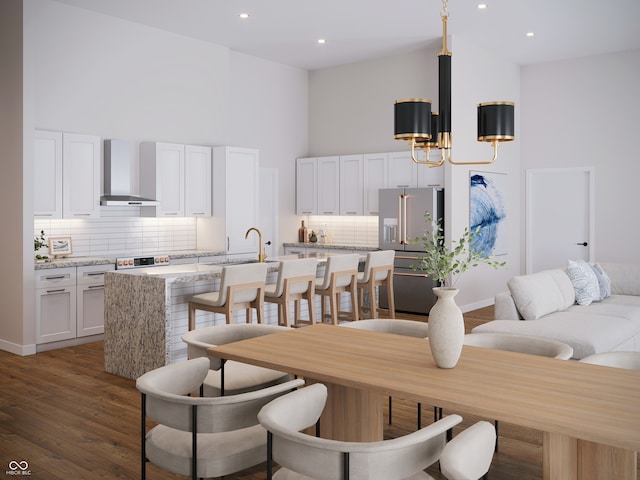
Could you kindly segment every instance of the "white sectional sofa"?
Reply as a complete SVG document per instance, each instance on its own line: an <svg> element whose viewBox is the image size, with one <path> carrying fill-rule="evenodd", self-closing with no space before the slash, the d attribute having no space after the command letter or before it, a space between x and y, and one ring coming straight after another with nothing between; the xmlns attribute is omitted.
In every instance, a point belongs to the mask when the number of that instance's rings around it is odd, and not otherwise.
<svg viewBox="0 0 640 480"><path fill-rule="evenodd" d="M605 272L604 281L610 280L610 295L606 295L606 285L600 275L600 291L602 298L597 295L591 302L581 297L584 278L576 277L573 263L566 269L548 270L532 274L515 277L508 282L509 291L496 295L494 320L474 328L473 333L508 333L550 338L569 344L574 350L574 359L580 359L596 353L611 351L640 351L640 265L613 263L600 263L601 271Z"/></svg>

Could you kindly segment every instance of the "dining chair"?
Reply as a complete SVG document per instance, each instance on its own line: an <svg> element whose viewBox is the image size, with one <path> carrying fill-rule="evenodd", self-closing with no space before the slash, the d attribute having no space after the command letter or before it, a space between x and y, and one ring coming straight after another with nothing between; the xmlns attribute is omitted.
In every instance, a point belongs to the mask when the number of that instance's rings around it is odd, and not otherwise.
<svg viewBox="0 0 640 480"><path fill-rule="evenodd" d="M428 338L428 323L419 321L400 319L363 319L357 322L342 323L341 326L365 330L382 332L421 338ZM417 424L417 428L421 429L422 417L421 403L418 401ZM392 424L392 396L388 397L388 423Z"/></svg>
<svg viewBox="0 0 640 480"><path fill-rule="evenodd" d="M348 319L356 322L359 318L357 295L357 284L358 268L360 257L358 254L345 254L343 255L335 255L328 257L325 268L324 276L316 280L315 290L315 294L321 296L321 322L324 322L328 318L332 323L337 325L341 319ZM340 297L342 293L349 293L351 301L351 312L344 312L339 310L340 302ZM326 301L327 297L329 300L330 314L326 314Z"/></svg>
<svg viewBox="0 0 640 480"><path fill-rule="evenodd" d="M202 396L222 396L230 394L237 394L263 388L290 380L291 376L287 373L258 366L230 360L223 360L213 356L209 356L207 350L211 347L289 330L287 327L274 325L241 323L227 325L227 324L196 329L183 334L181 338L187 345L187 354L189 359L203 357L208 359L210 363L210 370L203 384Z"/></svg>
<svg viewBox="0 0 640 480"><path fill-rule="evenodd" d="M510 334L490 333L473 333L465 335L464 341L464 345L502 350L540 356L548 357L563 360L568 360L572 358L573 354L573 348L565 343L556 340L540 337ZM495 451L498 452L499 423L496 419L494 422L496 433Z"/></svg>
<svg viewBox="0 0 640 480"><path fill-rule="evenodd" d="M376 251L368 252L365 261L364 271L359 273L357 283L358 288L359 310L361 317L367 313L370 318L377 319L379 313L385 313L388 318L395 318L394 290L393 289L393 278L395 251L391 250ZM387 291L388 305L387 309L380 308L377 299L376 291L379 286L385 286ZM368 305L365 305L365 290L368 295Z"/></svg>
<svg viewBox="0 0 640 480"><path fill-rule="evenodd" d="M303 380L294 380L264 389L236 395L221 397L205 397L191 396L192 392L196 392L209 371L209 361L205 358L197 358L157 368L144 374L136 380L136 387L141 393L141 479L146 480L147 461L174 474L189 476L193 479L219 477L265 462L267 437L265 430L257 421L257 412L271 400L304 384ZM147 418L156 425L147 432Z"/></svg>
<svg viewBox="0 0 640 480"><path fill-rule="evenodd" d="M394 439L370 442L350 442L321 438L316 430L315 436L302 431L316 425L325 406L327 397L327 387L319 383L286 394L265 405L258 414L259 423L268 431L267 450L267 479L306 480L368 480L433 479L423 469L440 460L442 472L449 480L479 479L488 472L492 460L495 431L490 423L482 421L458 434L451 442L447 443L447 432L463 420L459 415L450 415L422 429ZM281 467L274 473L273 463Z"/></svg>
<svg viewBox="0 0 640 480"><path fill-rule="evenodd" d="M290 313L290 302L294 301L294 313L293 322L295 326L315 323L315 290L316 274L318 261L314 258L302 258L304 259L286 260L280 262L277 278L275 284L266 285L264 295L265 302L278 304L278 323L287 327L291 326ZM300 300L306 300L308 308L308 320L302 320L300 314Z"/></svg>
<svg viewBox="0 0 640 480"><path fill-rule="evenodd" d="M640 352L630 351L613 351L609 352L605 352L591 355L580 360L580 362L590 364L633 370L640 370Z"/></svg>
<svg viewBox="0 0 640 480"><path fill-rule="evenodd" d="M256 310L257 319L258 323L262 323L264 314L264 291L268 265L262 262L223 266L219 289L218 291L198 294L191 296L188 303L188 312L189 330L193 330L196 326L196 310L201 310L218 313L225 315L227 324L233 323L233 315L235 310L246 309L246 323L252 323L252 308Z"/></svg>

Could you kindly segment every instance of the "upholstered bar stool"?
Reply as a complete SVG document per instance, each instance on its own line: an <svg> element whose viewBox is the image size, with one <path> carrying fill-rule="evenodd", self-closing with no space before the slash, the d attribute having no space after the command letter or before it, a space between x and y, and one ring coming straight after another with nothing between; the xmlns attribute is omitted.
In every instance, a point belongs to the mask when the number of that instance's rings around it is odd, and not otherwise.
<svg viewBox="0 0 640 480"><path fill-rule="evenodd" d="M260 262L237 265L223 266L219 291L194 295L189 298L189 330L194 330L196 310L203 310L226 315L226 324L233 323L233 312L239 309L246 309L246 323L252 323L252 308L256 309L258 323L262 323L264 311L264 291L267 272L267 264Z"/></svg>
<svg viewBox="0 0 640 480"><path fill-rule="evenodd" d="M264 301L270 303L278 304L278 324L291 327L289 302L294 301L294 326L301 326L305 324L313 324L315 319L314 308L316 273L318 261L314 258L301 259L281 261L276 282L277 283L265 286ZM300 320L300 300L306 300L308 307L308 320Z"/></svg>
<svg viewBox="0 0 640 480"><path fill-rule="evenodd" d="M375 319L378 318L378 313L385 313L388 318L395 318L394 294L393 285L393 278L395 251L391 250L384 250L380 251L372 251L367 254L364 271L359 274L357 284L358 288L359 308L361 315L368 313L369 318ZM376 288L382 285L386 287L388 299L388 309L381 309L376 301ZM364 305L364 292L368 291L369 302L368 306Z"/></svg>
<svg viewBox="0 0 640 480"><path fill-rule="evenodd" d="M332 323L337 325L340 318L349 319L355 321L359 320L357 296L357 285L358 267L360 256L357 254L331 255L327 260L324 277L316 280L315 293L321 297L321 323L328 317ZM340 312L339 307L341 293L349 293L351 297L352 308L352 312ZM326 299L329 298L330 314L326 314Z"/></svg>

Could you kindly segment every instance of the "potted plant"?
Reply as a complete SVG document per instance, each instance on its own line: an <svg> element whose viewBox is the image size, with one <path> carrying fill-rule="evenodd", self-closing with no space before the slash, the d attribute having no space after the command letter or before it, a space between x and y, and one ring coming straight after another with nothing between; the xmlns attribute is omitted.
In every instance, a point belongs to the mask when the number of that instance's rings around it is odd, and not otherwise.
<svg viewBox="0 0 640 480"><path fill-rule="evenodd" d="M485 256L472 248L474 237L481 235L480 227L474 230L465 229L461 237L457 240L453 240L451 248L446 244L443 229L439 222L434 221L429 212L425 212L425 218L428 225L422 237L415 239L415 242L421 242L425 251L425 255L420 257L418 266L413 268L422 270L441 286L432 288L438 300L429 312L429 340L432 353L436 364L442 368L452 368L456 365L459 358L464 340L464 322L462 314L454 299L458 292L455 285L461 274L474 267L483 264L496 268L505 266L507 262L499 262L492 256Z"/></svg>
<svg viewBox="0 0 640 480"><path fill-rule="evenodd" d="M39 236L34 237L34 244L35 258L36 262L45 262L50 258L46 255L42 255L37 252L42 248L47 245L45 237L45 233L42 229Z"/></svg>

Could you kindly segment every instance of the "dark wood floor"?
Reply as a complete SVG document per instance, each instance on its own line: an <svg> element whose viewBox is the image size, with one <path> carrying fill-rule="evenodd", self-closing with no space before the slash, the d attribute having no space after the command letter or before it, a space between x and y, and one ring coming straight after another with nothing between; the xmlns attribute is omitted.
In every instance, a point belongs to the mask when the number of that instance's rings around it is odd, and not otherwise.
<svg viewBox="0 0 640 480"><path fill-rule="evenodd" d="M5 470L11 461L28 462L32 478L40 480L97 479L138 479L140 470L140 397L133 381L106 373L103 369L103 343L93 344L63 349L22 357L0 351L0 471ZM490 476L492 480L526 480L540 479L542 469L541 436L539 432L506 425L501 425L500 452L495 455ZM416 405L399 399L394 399L393 425L386 427L385 436L393 437L405 434L415 429ZM224 477L228 480L256 480L265 478L264 464L250 470ZM465 315L467 327L492 319L492 309L488 308ZM150 480L182 479L150 465L147 473ZM432 421L432 409L425 405L423 411L425 425ZM464 426L478 420L459 412L465 417ZM441 478L436 467L428 471L436 478ZM426 318L407 316L418 321Z"/></svg>

